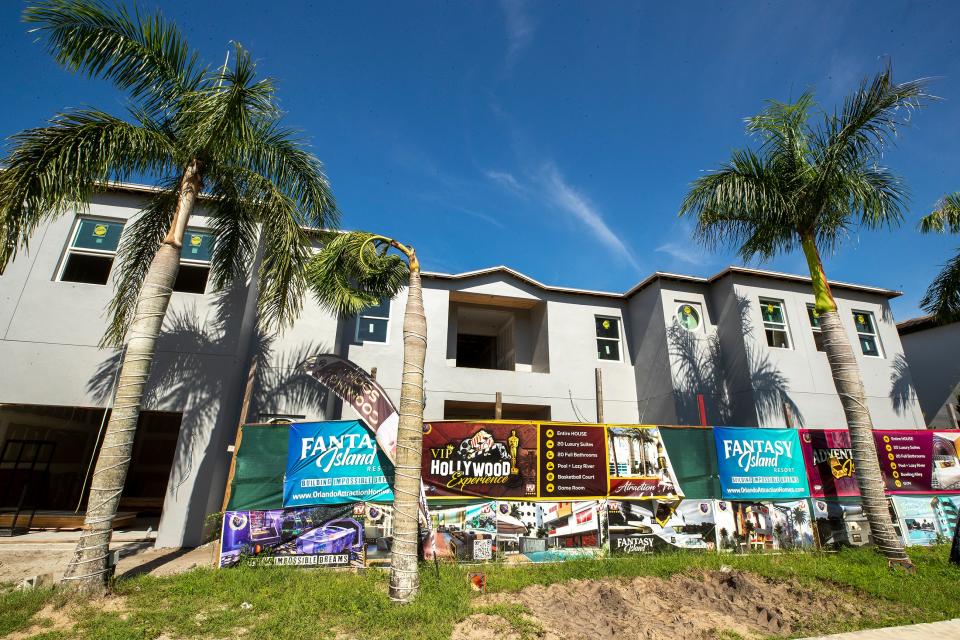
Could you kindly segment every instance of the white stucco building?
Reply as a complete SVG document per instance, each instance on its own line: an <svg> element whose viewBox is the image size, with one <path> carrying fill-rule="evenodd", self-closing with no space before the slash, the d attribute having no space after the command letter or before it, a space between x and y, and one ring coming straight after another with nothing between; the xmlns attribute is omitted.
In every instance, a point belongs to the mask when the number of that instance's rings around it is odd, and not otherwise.
<svg viewBox="0 0 960 640"><path fill-rule="evenodd" d="M546 285L504 266L457 274L424 273L423 284L429 336L425 378L427 419L494 417L496 394L501 393L503 418L596 421L596 369L601 371L606 423L700 424L702 405L708 423L744 426L829 428L845 424L824 353L820 353L809 278L731 266L708 278L656 272L626 292L601 292ZM251 418L261 420L280 415L303 419L353 417L310 379L296 371L296 365L311 354L337 352L368 370L377 368L377 379L398 402L402 351L401 326L406 292L357 318L337 319L308 301L298 322L282 335L260 338L255 331L255 291L242 282L221 296L208 291L206 261L212 241L201 214L193 219L183 256L184 265L160 341L121 510L160 515L158 546L197 545L207 514L219 511L249 363L257 353L260 359ZM117 237L151 190L126 185L96 196L82 216L65 216L37 230L30 244L0 278L0 444L11 438L49 439L57 444L44 509L73 510L83 499L84 479L113 390L118 352L97 346L106 327L105 310L113 290L110 278ZM921 428L925 426L888 301L899 293L876 287L836 282L831 284L863 374L870 409L878 428Z"/></svg>

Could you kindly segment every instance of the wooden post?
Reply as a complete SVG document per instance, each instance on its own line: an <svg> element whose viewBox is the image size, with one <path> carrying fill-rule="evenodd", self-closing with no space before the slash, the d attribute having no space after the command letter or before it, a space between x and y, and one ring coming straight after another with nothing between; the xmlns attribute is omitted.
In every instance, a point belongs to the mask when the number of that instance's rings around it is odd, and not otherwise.
<svg viewBox="0 0 960 640"><path fill-rule="evenodd" d="M793 428L793 420L791 411L789 406L787 402L782 403L783 408L783 412L785 423L787 428Z"/></svg>
<svg viewBox="0 0 960 640"><path fill-rule="evenodd" d="M228 473L221 509L221 513L225 513L231 493L231 484L235 473L236 455L242 440L242 434L243 426L247 421L252 398L252 393L257 371L257 361L255 356L248 370L248 376L244 392L235 440L232 446L227 449L231 454L231 461ZM217 548L216 565L218 565L220 556L222 552L222 533Z"/></svg>
<svg viewBox="0 0 960 640"><path fill-rule="evenodd" d="M602 379L602 370L599 368L595 368L595 382L596 404L596 408L597 422L601 424L604 423L604 415Z"/></svg>
<svg viewBox="0 0 960 640"><path fill-rule="evenodd" d="M495 420L502 420L502 393L498 391L495 397Z"/></svg>

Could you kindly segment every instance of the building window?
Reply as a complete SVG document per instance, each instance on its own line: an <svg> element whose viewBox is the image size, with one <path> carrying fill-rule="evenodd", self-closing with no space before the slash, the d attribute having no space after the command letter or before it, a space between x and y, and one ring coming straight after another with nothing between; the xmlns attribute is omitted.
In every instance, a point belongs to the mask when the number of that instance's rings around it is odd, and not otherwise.
<svg viewBox="0 0 960 640"><path fill-rule="evenodd" d="M680 326L689 331L693 332L698 330L701 324L701 315L698 304L693 303L681 302L678 307L676 313L676 319Z"/></svg>
<svg viewBox="0 0 960 640"><path fill-rule="evenodd" d="M782 301L762 298L760 300L761 311L767 342L769 347L791 349L788 329Z"/></svg>
<svg viewBox="0 0 960 640"><path fill-rule="evenodd" d="M187 230L184 237L179 271L173 287L173 291L188 293L201 294L205 292L210 270L210 262L214 240L211 234L203 232Z"/></svg>
<svg viewBox="0 0 960 640"><path fill-rule="evenodd" d="M63 281L105 285L108 281L124 223L86 218L79 218L76 228L66 255L62 263L58 280Z"/></svg>
<svg viewBox="0 0 960 640"><path fill-rule="evenodd" d="M598 360L621 361L621 349L620 322L619 318L597 316L595 319Z"/></svg>
<svg viewBox="0 0 960 640"><path fill-rule="evenodd" d="M826 350L823 345L823 336L820 324L819 314L814 305L807 305L808 318L809 318L811 329L817 350L822 352Z"/></svg>
<svg viewBox="0 0 960 640"><path fill-rule="evenodd" d="M868 312L858 311L854 311L853 314L855 326L863 355L875 357L882 357L882 354L873 315Z"/></svg>
<svg viewBox="0 0 960 640"><path fill-rule="evenodd" d="M382 299L378 305L366 309L358 315L356 329L356 342L362 342L387 343L390 312L390 299Z"/></svg>

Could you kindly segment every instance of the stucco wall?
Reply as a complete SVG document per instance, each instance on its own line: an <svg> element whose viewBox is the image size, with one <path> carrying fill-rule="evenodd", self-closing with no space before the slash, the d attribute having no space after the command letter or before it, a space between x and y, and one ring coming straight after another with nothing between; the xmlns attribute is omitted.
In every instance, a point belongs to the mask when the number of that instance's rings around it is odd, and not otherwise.
<svg viewBox="0 0 960 640"><path fill-rule="evenodd" d="M956 428L947 406L948 402L960 403L960 322L946 325L935 326L905 334L901 338L916 388L921 409L929 427L946 428Z"/></svg>

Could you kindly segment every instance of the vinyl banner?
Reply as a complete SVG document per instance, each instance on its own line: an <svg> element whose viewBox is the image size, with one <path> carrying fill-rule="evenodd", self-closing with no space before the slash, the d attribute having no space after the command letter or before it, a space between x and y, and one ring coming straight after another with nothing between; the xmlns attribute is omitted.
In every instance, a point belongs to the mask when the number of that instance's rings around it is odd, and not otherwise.
<svg viewBox="0 0 960 640"><path fill-rule="evenodd" d="M348 360L332 354L325 354L311 358L301 365L303 369L355 409L363 421L376 436L377 443L391 462L395 462L399 415L384 390L367 372Z"/></svg>
<svg viewBox="0 0 960 640"><path fill-rule="evenodd" d="M873 432L887 491L891 493L907 494L912 493L955 493L960 491L960 431L927 431L923 430L897 431L878 430Z"/></svg>
<svg viewBox="0 0 960 640"><path fill-rule="evenodd" d="M609 485L608 494L611 499L675 499L683 497L658 428L649 426L636 427L610 427L608 431Z"/></svg>
<svg viewBox="0 0 960 640"><path fill-rule="evenodd" d="M290 509L259 511L228 511L224 512L219 567L231 566L246 558L259 564L287 565L304 567L337 566L363 567L364 526L354 517L354 504L303 509Z"/></svg>
<svg viewBox="0 0 960 640"><path fill-rule="evenodd" d="M475 496L490 498L509 498L518 499L531 498L537 496L537 425L530 424L444 422L424 424L422 467L422 476L428 498Z"/></svg>
<svg viewBox="0 0 960 640"><path fill-rule="evenodd" d="M491 501L471 505L450 507L445 505L435 506L430 510L431 518L431 528L422 546L425 560L435 559L462 562L483 562L492 560L497 530L496 503Z"/></svg>
<svg viewBox="0 0 960 640"><path fill-rule="evenodd" d="M812 497L838 497L859 496L859 489L857 483L848 430L805 430L799 430Z"/></svg>
<svg viewBox="0 0 960 640"><path fill-rule="evenodd" d="M809 491L798 431L789 429L773 429L714 427L719 473L723 498L734 500L762 500L803 498L809 496Z"/></svg>
<svg viewBox="0 0 960 640"><path fill-rule="evenodd" d="M906 545L928 545L940 542L945 543L949 541L956 527L960 508L960 496L947 496L940 495L923 497L905 496L895 496L891 499L902 539Z"/></svg>
<svg viewBox="0 0 960 640"><path fill-rule="evenodd" d="M394 500L390 484L393 473L393 467L380 452L369 431L356 420L290 424L286 472L284 479L284 508L294 507L368 501L388 502Z"/></svg>
<svg viewBox="0 0 960 640"><path fill-rule="evenodd" d="M542 424L539 431L540 494L544 498L574 498L605 497L607 490L607 456L605 430L602 426L580 425Z"/></svg>
<svg viewBox="0 0 960 640"><path fill-rule="evenodd" d="M610 554L615 555L631 555L681 549L706 550L716 548L716 501L708 500L661 501L657 500L627 501L609 500L608 505L608 524L610 540Z"/></svg>

